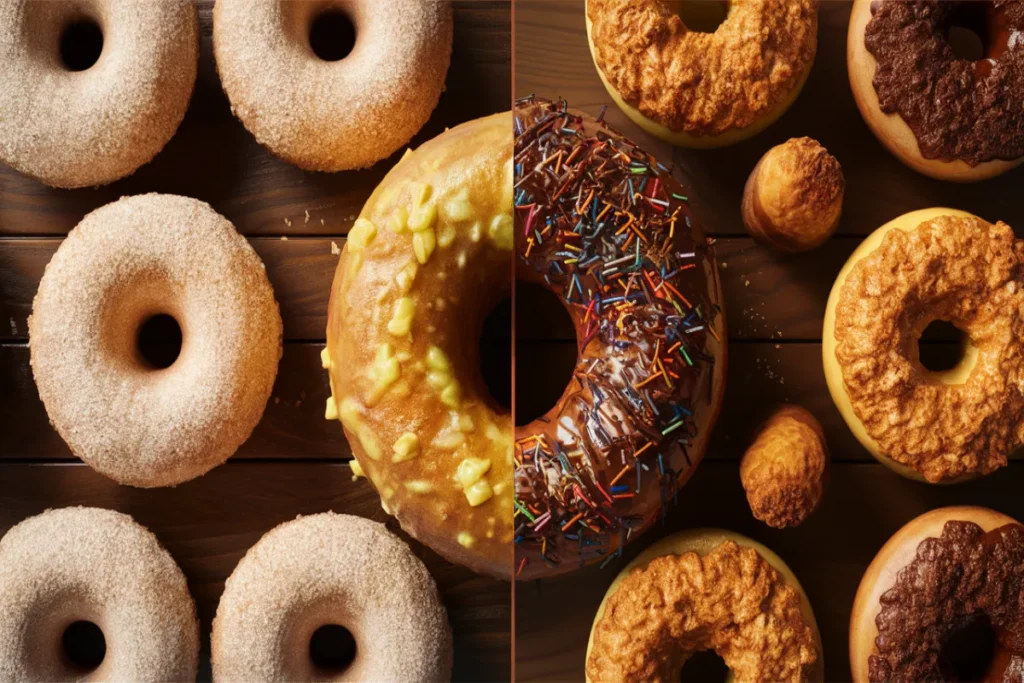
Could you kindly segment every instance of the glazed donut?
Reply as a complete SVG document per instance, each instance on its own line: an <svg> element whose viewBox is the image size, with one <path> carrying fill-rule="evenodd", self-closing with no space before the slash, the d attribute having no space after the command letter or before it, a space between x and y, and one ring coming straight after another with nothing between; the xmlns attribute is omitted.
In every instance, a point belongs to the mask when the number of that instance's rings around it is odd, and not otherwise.
<svg viewBox="0 0 1024 683"><path fill-rule="evenodd" d="M900 529L879 551L861 580L854 603L849 630L850 663L854 681L914 682L919 681L1019 681L1024 663L1024 526L997 511L976 507L946 507L923 514ZM990 627L992 639L984 633Z"/></svg>
<svg viewBox="0 0 1024 683"><path fill-rule="evenodd" d="M282 323L272 289L260 259L227 219L199 200L169 195L150 194L119 199L88 214L69 234L45 269L28 323L32 372L50 421L74 454L98 471L122 484L143 487L174 485L192 479L223 463L248 437L259 420L271 392L282 347ZM158 316L171 316L181 329L181 351L169 367L157 368L144 357L137 342L144 325Z"/></svg>
<svg viewBox="0 0 1024 683"><path fill-rule="evenodd" d="M0 4L0 144L0 161L53 187L73 188L106 184L129 175L156 156L175 133L186 112L196 78L199 46L196 4L182 0L140 3L135 0L105 0L59 1L3 0ZM76 36L96 39L95 54L83 55L95 61L79 63L66 58L65 44Z"/></svg>
<svg viewBox="0 0 1024 683"><path fill-rule="evenodd" d="M0 682L79 680L114 681L183 681L196 679L199 653L199 623L184 575L153 534L125 514L95 508L75 507L46 511L11 528L0 542ZM96 626L102 634L105 647L101 662L75 660L62 644L70 627L83 622Z"/></svg>
<svg viewBox="0 0 1024 683"><path fill-rule="evenodd" d="M578 355L573 376L558 402L542 417L515 430L516 568L522 580L565 572L615 553L657 519L699 465L722 401L726 361L723 300L713 252L689 206L686 191L664 166L601 122L558 104L529 98L516 104L516 280L545 287L561 299L575 327Z"/></svg>
<svg viewBox="0 0 1024 683"><path fill-rule="evenodd" d="M327 419L340 418L359 467L379 491L384 509L397 517L404 530L452 561L493 576L510 578L512 557L512 425L510 412L496 404L483 384L477 359L479 339L485 317L509 292L512 237L512 118L507 112L459 125L410 153L392 169L370 197L350 231L335 274L330 298L324 366L328 369L332 394L327 403Z"/></svg>
<svg viewBox="0 0 1024 683"><path fill-rule="evenodd" d="M621 571L609 588L594 619L587 650L586 675L587 683L648 680L677 680L689 656L708 649L714 650L731 670L730 680L747 682L822 681L824 676L821 641L811 606L799 582L780 557L762 545L733 532L715 529L698 529L672 535L647 548Z"/></svg>
<svg viewBox="0 0 1024 683"><path fill-rule="evenodd" d="M850 83L861 114L878 139L904 164L925 175L942 180L969 182L996 176L1024 162L1024 54L1017 47L1017 40L1024 27L1024 5L1017 2L939 0L855 0L849 25L847 55ZM984 55L976 62L958 56L949 40L950 27L962 23L973 24L985 41Z"/></svg>
<svg viewBox="0 0 1024 683"><path fill-rule="evenodd" d="M391 0L385 3L378 0L276 0L254 3L249 0L216 0L214 11L214 50L219 76L234 113L257 140L277 156L304 169L330 172L368 167L397 151L427 122L443 91L452 50L453 32L452 8L447 0ZM355 30L355 42L350 53L339 61L328 61L315 54L310 35L318 20L339 16Z"/></svg>
<svg viewBox="0 0 1024 683"><path fill-rule="evenodd" d="M723 147L751 137L776 121L793 104L810 72L817 48L817 0L729 0L727 18L712 34L689 30L678 12L685 4L668 0L586 0L586 24L591 53L601 79L615 103L641 128L673 145L700 148Z"/></svg>
<svg viewBox="0 0 1024 683"><path fill-rule="evenodd" d="M269 532L247 552L227 580L213 623L211 641L212 671L216 681L330 680L335 681L450 681L452 664L452 638L445 610L431 575L406 544L378 523L357 516L324 513L285 522ZM355 640L355 655L344 670L330 670L311 657L311 643L323 626L344 626Z"/></svg>
<svg viewBox="0 0 1024 683"><path fill-rule="evenodd" d="M1017 342L1024 334L1024 290L1021 283L1024 245L1003 222L994 225L962 211L938 208L910 212L880 227L854 251L833 285L824 318L823 355L828 388L847 424L864 447L880 461L904 476L931 482L952 482L988 473L1006 464L1008 456L1024 441L1024 361ZM919 361L917 342L925 328L936 320L949 321L969 337L961 362L950 371L929 372Z"/></svg>

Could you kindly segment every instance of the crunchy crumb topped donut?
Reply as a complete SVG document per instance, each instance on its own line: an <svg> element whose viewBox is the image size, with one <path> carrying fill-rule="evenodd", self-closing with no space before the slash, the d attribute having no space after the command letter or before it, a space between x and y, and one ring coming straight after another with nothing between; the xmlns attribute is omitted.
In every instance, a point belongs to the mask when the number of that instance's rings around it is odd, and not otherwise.
<svg viewBox="0 0 1024 683"><path fill-rule="evenodd" d="M235 114L258 141L279 157L302 168L317 171L337 171L367 167L399 150L427 122L443 91L452 49L453 31L452 9L448 0L272 0L254 3L250 0L217 0L214 7L214 48L219 76ZM316 21L332 15L350 23L355 35L351 52L339 60L329 61L318 56L310 42Z"/></svg>
<svg viewBox="0 0 1024 683"><path fill-rule="evenodd" d="M87 680L96 681L195 681L199 654L199 623L184 575L153 534L123 513L95 508L75 507L47 511L15 525L0 541L0 663L0 682ZM62 644L70 627L83 621L95 625L102 634L105 650L101 663L76 661Z"/></svg>
<svg viewBox="0 0 1024 683"><path fill-rule="evenodd" d="M31 364L38 390L51 422L74 454L103 474L123 484L144 487L174 485L194 478L227 460L248 437L262 415L273 385L282 347L282 323L272 289L260 258L229 221L201 201L179 196L152 194L123 198L89 213L69 234L47 266L35 298L29 324ZM181 351L169 367L159 369L146 360L137 341L144 325L161 314L172 317L181 330Z"/></svg>
<svg viewBox="0 0 1024 683"><path fill-rule="evenodd" d="M409 547L381 524L359 517L328 512L285 522L266 534L241 560L228 579L213 622L211 646L213 676L216 681L398 681L447 682L452 677L452 638L445 610L431 575ZM310 647L316 633L324 626L345 627L355 640L354 658L343 668L328 668L313 658Z"/></svg>
<svg viewBox="0 0 1024 683"><path fill-rule="evenodd" d="M735 533L714 529L699 529L676 534L654 544L623 569L609 588L597 612L588 643L586 673L588 683L679 680L680 672L691 655L709 649L714 650L731 670L730 680L764 683L822 681L824 672L820 638L810 604L795 576L775 553L758 543Z"/></svg>
<svg viewBox="0 0 1024 683"><path fill-rule="evenodd" d="M671 0L586 0L586 19L591 51L600 76L613 99L634 122L652 134L675 145L703 148L732 144L756 134L778 119L796 98L808 76L816 54L818 0L731 0L726 20L711 34L688 29Z"/></svg>
<svg viewBox="0 0 1024 683"><path fill-rule="evenodd" d="M199 45L196 3L183 0L144 2L133 0L1 0L0 11L0 161L53 187L69 188L102 185L129 175L156 155L173 136L185 114L196 78ZM90 33L101 42L94 54L83 51L80 56L96 63L71 61L65 43L74 40L76 34Z"/></svg>

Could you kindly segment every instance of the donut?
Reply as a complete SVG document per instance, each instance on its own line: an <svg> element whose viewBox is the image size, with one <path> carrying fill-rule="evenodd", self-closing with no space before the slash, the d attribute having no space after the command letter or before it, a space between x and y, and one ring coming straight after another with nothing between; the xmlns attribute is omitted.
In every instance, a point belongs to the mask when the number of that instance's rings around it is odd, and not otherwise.
<svg viewBox="0 0 1024 683"><path fill-rule="evenodd" d="M154 535L126 514L95 508L75 507L45 511L12 527L0 541L0 674L0 681L11 682L73 680L120 681L183 681L196 679L199 653L199 622L183 573ZM98 631L103 646L97 650L73 648L76 629Z"/></svg>
<svg viewBox="0 0 1024 683"><path fill-rule="evenodd" d="M380 493L384 509L398 519L405 531L450 560L491 576L510 578L512 558L512 422L510 412L493 400L483 381L477 357L482 324L490 311L510 293L512 236L512 122L509 112L463 123L409 153L387 175L367 201L347 238L336 270L329 303L326 350L322 353L332 392L326 406L327 419L340 419L359 467Z"/></svg>
<svg viewBox="0 0 1024 683"><path fill-rule="evenodd" d="M397 151L427 122L442 94L452 51L453 33L452 9L448 0L389 0L329 0L322 2L216 0L214 7L214 51L221 82L235 115L263 146L282 159L307 170L330 172L368 167ZM331 53L321 57L314 51L313 33L323 33ZM350 53L339 59L347 31L355 32Z"/></svg>
<svg viewBox="0 0 1024 683"><path fill-rule="evenodd" d="M602 122L557 103L527 97L515 109L517 282L537 284L559 297L574 323L578 353L572 378L555 405L542 417L515 429L516 571L523 580L570 571L593 561L610 557L661 516L700 462L722 402L726 363L723 299L713 251L689 205L687 192L666 168Z"/></svg>
<svg viewBox="0 0 1024 683"><path fill-rule="evenodd" d="M817 248L830 238L839 224L845 188L845 179L839 162L817 141L808 137L791 139L770 149L759 161L750 175L744 189L741 209L744 226L755 240L786 252L802 252Z"/></svg>
<svg viewBox="0 0 1024 683"><path fill-rule="evenodd" d="M194 199L169 195L149 194L119 199L88 214L69 234L45 268L28 322L32 373L50 421L74 454L99 472L120 483L140 487L172 486L197 477L225 461L248 437L260 419L273 385L282 348L282 321L261 259L230 223L207 204ZM181 333L180 351L167 368L158 366L145 356L139 341L149 323L160 318L172 319Z"/></svg>
<svg viewBox="0 0 1024 683"><path fill-rule="evenodd" d="M107 184L129 175L154 158L174 134L186 113L196 77L199 49L197 5L181 0L141 3L136 0L84 0L73 2L47 2L31 0L3 0L0 4L0 144L0 162L55 188L74 188Z"/></svg>
<svg viewBox="0 0 1024 683"><path fill-rule="evenodd" d="M949 483L985 474L1005 465L1008 457L1024 440L1024 362L1017 341L1024 335L1022 273L1024 246L1005 223L992 224L960 210L933 208L906 213L877 229L854 251L832 286L824 319L823 352L825 374L830 393L844 419L861 444L880 461L904 476L924 481ZM933 372L921 365L917 343L926 326L937 320L950 322L969 337L959 364L946 372Z"/></svg>
<svg viewBox="0 0 1024 683"><path fill-rule="evenodd" d="M923 514L902 527L879 551L862 578L855 599L849 629L850 668L855 682L882 681L897 683L919 681L1019 681L1024 668L1024 526L1004 514L980 507L946 507Z"/></svg>
<svg viewBox="0 0 1024 683"><path fill-rule="evenodd" d="M697 529L668 536L643 551L619 573L610 586L596 614L587 647L586 674L587 683L647 680L679 680L680 672L691 655L709 649L717 653L731 672L729 680L771 683L782 682L822 681L824 676L821 641L810 603L796 578L780 557L759 543L735 533L717 529Z"/></svg>
<svg viewBox="0 0 1024 683"><path fill-rule="evenodd" d="M727 18L711 34L689 29L683 17L695 7L712 3L686 3L668 0L586 0L586 24L591 53L601 79L613 100L634 123L653 135L676 146L707 148L726 146L751 137L776 121L794 102L809 75L817 49L817 0L729 0Z"/></svg>
<svg viewBox="0 0 1024 683"><path fill-rule="evenodd" d="M1010 170L1024 161L1024 53L1016 48L1020 32L1024 30L1024 5L1018 2L979 2L959 0L854 0L846 47L849 78L858 108L873 133L896 158L921 174L945 181L970 182L990 178ZM950 28L966 24L977 29L985 48L977 61L958 56L951 44Z"/></svg>
<svg viewBox="0 0 1024 683"><path fill-rule="evenodd" d="M823 429L817 419L805 409L796 405L785 405L778 409L762 426L750 447L745 451L740 463L740 478L754 517L774 528L785 528L802 524L818 507L822 498L828 474L829 457Z"/></svg>
<svg viewBox="0 0 1024 683"><path fill-rule="evenodd" d="M227 580L212 626L211 649L213 679L220 681L321 680L352 681L450 681L452 665L452 638L445 610L431 575L409 547L381 524L359 517L327 512L286 522L268 532L248 551ZM327 666L314 658L315 641L324 627L347 629L356 644L343 669L336 661Z"/></svg>

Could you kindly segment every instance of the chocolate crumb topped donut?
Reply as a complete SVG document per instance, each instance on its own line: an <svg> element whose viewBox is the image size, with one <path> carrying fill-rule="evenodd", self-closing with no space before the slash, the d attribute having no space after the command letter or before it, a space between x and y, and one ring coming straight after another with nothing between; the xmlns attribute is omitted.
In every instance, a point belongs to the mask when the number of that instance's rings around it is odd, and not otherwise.
<svg viewBox="0 0 1024 683"><path fill-rule="evenodd" d="M572 379L555 405L541 418L515 429L516 569L522 579L565 572L612 554L654 522L692 474L702 457L722 399L726 356L722 296L713 253L690 208L686 191L667 169L601 121L546 100L528 98L516 104L515 178L516 279L548 289L561 299L575 326L578 354Z"/></svg>
<svg viewBox="0 0 1024 683"><path fill-rule="evenodd" d="M855 681L903 682L930 681L1019 681L1024 673L1024 527L1004 514L982 508L954 507L932 511L910 522L885 545L868 569L858 591L850 629L850 658Z"/></svg>
<svg viewBox="0 0 1024 683"><path fill-rule="evenodd" d="M873 131L900 160L919 171L936 178L963 181L979 180L1002 173L1024 160L1024 24L1024 3L1017 0L960 1L956 0L857 0L852 13L848 41L848 64L851 83L859 108ZM961 26L975 30L984 45L976 60L959 54L952 43L951 29Z"/></svg>

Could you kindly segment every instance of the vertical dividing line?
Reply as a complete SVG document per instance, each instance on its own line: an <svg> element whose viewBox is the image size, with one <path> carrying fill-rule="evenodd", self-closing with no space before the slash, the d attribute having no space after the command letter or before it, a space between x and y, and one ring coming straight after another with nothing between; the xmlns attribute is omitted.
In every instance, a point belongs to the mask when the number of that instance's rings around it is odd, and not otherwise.
<svg viewBox="0 0 1024 683"><path fill-rule="evenodd" d="M517 422L516 417L516 341L517 337L516 302L516 264L518 251L515 244L518 239L519 231L514 228L513 247L510 258L511 298L511 369L511 406L513 441ZM509 555L510 567L510 603L511 613L510 636L510 681L516 682L516 591L514 541ZM510 0L511 52L511 78L510 109L514 108L516 85L516 0ZM513 137L513 156L514 154L515 130L513 121L511 133ZM515 496L514 464L513 466L512 492ZM510 518L509 522L513 527L514 534L514 520ZM514 185L515 179L514 172L511 180ZM513 219L515 214L513 207Z"/></svg>

